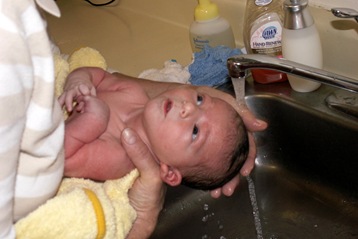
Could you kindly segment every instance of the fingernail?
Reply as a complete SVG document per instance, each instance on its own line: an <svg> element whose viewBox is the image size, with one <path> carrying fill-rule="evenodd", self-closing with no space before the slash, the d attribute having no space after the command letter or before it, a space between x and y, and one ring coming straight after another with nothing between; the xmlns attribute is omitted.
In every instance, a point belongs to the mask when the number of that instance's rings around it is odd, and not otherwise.
<svg viewBox="0 0 358 239"><path fill-rule="evenodd" d="M221 191L217 189L212 191L211 192L211 196L214 198L219 198L220 196Z"/></svg>
<svg viewBox="0 0 358 239"><path fill-rule="evenodd" d="M123 130L122 134L126 143L130 144L134 144L136 142L136 138L135 135L134 135L132 130L128 128L127 128Z"/></svg>
<svg viewBox="0 0 358 239"><path fill-rule="evenodd" d="M244 170L242 173L243 177L244 175L245 177L249 175L251 171L249 170Z"/></svg>
<svg viewBox="0 0 358 239"><path fill-rule="evenodd" d="M262 126L265 122L261 120L257 119L256 121L255 119L254 125L257 126Z"/></svg>
<svg viewBox="0 0 358 239"><path fill-rule="evenodd" d="M228 189L227 187L226 194L224 195L229 196L233 195L234 191L234 189L230 187Z"/></svg>

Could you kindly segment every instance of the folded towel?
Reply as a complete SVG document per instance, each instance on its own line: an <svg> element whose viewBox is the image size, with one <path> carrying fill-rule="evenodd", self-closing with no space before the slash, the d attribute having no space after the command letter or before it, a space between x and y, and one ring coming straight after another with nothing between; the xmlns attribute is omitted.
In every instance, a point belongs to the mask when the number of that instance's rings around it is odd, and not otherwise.
<svg viewBox="0 0 358 239"><path fill-rule="evenodd" d="M194 53L194 58L193 63L189 65L189 73L191 74L190 83L194 85L199 85L216 86L224 83L228 81L228 72L226 64L228 58L232 56L242 54L241 49L232 49L228 47L224 46L220 46L214 47L207 46L200 52Z"/></svg>

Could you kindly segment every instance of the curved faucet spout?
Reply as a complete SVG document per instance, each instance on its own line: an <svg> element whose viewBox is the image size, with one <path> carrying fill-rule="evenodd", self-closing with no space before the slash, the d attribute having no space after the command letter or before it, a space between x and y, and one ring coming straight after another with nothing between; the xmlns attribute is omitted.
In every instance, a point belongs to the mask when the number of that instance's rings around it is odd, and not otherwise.
<svg viewBox="0 0 358 239"><path fill-rule="evenodd" d="M301 64L291 61L285 59L281 59L265 55L255 54L249 54L245 55L240 55L232 57L227 60L227 66L230 76L235 78L242 77L247 77L247 70L254 68L267 69L274 70L290 74L305 78L309 80L329 85L353 92L358 93L358 80L336 74L320 69Z"/></svg>

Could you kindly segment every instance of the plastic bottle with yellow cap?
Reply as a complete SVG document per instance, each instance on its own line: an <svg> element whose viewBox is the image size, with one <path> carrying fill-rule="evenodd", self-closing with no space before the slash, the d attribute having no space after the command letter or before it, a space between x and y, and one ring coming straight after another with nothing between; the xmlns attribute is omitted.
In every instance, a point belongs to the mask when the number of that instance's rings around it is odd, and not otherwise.
<svg viewBox="0 0 358 239"><path fill-rule="evenodd" d="M231 48L235 48L235 41L233 33L230 25L228 21L219 15L219 11L217 5L209 0L198 0L198 4L195 9L194 16L195 21L190 25L190 40L193 52L200 52L204 47L206 45L213 47L221 45L227 46Z"/></svg>

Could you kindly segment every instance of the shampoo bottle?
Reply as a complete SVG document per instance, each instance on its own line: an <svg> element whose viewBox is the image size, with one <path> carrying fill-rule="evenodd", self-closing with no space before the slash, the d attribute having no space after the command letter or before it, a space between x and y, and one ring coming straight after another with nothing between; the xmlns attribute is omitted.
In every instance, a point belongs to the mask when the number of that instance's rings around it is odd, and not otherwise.
<svg viewBox="0 0 358 239"><path fill-rule="evenodd" d="M263 54L278 57L282 57L282 47L281 43L282 29L283 12L282 8L283 0L247 0L246 6L243 35L245 48L248 54ZM257 69L251 70L253 78L256 82L264 84L278 82L287 81L287 75L283 73L270 70Z"/></svg>
<svg viewBox="0 0 358 239"><path fill-rule="evenodd" d="M195 9L194 16L195 21L190 25L190 39L191 45L193 52L197 52L201 51L206 44L212 47L223 45L231 48L235 48L235 41L231 26L227 20L223 18L219 15L219 11L217 5L213 3L209 0L198 0L198 4Z"/></svg>
<svg viewBox="0 0 358 239"><path fill-rule="evenodd" d="M285 0L284 5L284 26L282 39L283 57L288 60L318 68L322 68L323 64L322 49L319 34L315 26L314 21L308 9L308 0ZM288 78L290 84L293 90L300 92L310 92L315 90L320 87L320 83L307 80L293 75L289 75Z"/></svg>

